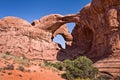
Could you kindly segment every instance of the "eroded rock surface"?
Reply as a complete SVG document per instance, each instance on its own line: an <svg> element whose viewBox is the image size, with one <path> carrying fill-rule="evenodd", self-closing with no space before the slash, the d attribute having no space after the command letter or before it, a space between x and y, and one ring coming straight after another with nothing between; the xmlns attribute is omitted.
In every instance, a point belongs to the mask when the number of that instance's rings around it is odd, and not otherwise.
<svg viewBox="0 0 120 80"><path fill-rule="evenodd" d="M57 53L61 48L59 44L53 42L52 39L53 38L58 34L59 34L63 35L66 41L72 40L72 37L70 33L69 33L67 28L66 25L59 26L56 28L57 25L61 25L62 23L56 20L59 15L57 14L55 15L51 15L44 17L36 22L33 22L32 25L28 22L22 19L15 17L6 17L0 20L0 51L3 53L9 52L16 55L20 55L23 54L29 58L34 59L40 59L45 60L43 59L50 60L56 60L56 57ZM54 23L58 23L59 24L54 24ZM62 32L60 31L63 30Z"/></svg>
<svg viewBox="0 0 120 80"><path fill-rule="evenodd" d="M81 44L77 46L82 46L82 48L85 47L84 50L88 52L82 53L79 54L84 54L90 56L88 57L94 58L96 57L97 59L101 57L101 58L111 56L109 55L116 56L120 56L119 51L120 46L119 41L120 41L119 37L120 29L119 31L120 23L120 19L119 21L120 13L120 2L117 0L106 0L108 1L102 0L93 0L91 4L88 5L81 10L79 14L80 16L79 18L80 20L78 24L79 25L76 25L72 33L74 38L73 45L75 45L79 43L83 43L83 46Z"/></svg>
<svg viewBox="0 0 120 80"><path fill-rule="evenodd" d="M5 53L6 51L10 51L11 53L19 55L20 54L25 54L27 57L35 59L50 60L56 60L73 59L78 57L84 55L90 58L95 62L95 66L99 68L101 72L102 71L106 71L111 73L114 75L120 75L120 1L118 0L92 0L91 4L86 5L79 13L64 16L57 14L52 14L44 17L39 20L36 20L31 24L28 22L19 18L13 17L7 17L0 20L0 51ZM52 39L58 34L62 35L66 42L66 49L62 49L59 45L59 44L53 42ZM74 22L76 24L72 32L72 34L70 33L69 32L65 24L70 22Z"/></svg>
<svg viewBox="0 0 120 80"><path fill-rule="evenodd" d="M69 15L62 18L63 21L70 22L75 22L76 24L75 28L74 28L72 33L73 37L73 40L71 48L66 49L66 54L59 53L59 54L58 58L62 60L62 59L67 58L74 58L84 55L94 60L94 61L98 61L94 64L101 70L109 72L113 74L120 75L120 1L116 0L93 0L91 4L86 5L78 14L73 15ZM67 57L65 57L63 56L67 54L68 54ZM61 59L60 57L61 55ZM114 62L114 66L113 64Z"/></svg>

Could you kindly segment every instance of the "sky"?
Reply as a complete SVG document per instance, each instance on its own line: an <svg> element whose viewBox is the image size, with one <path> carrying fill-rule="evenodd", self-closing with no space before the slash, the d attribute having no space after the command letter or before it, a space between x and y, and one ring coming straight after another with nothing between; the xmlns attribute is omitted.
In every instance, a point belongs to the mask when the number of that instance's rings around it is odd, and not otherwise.
<svg viewBox="0 0 120 80"><path fill-rule="evenodd" d="M37 20L46 15L53 14L59 14L63 15L72 14L78 13L85 5L91 2L91 0L0 0L0 19L7 16L14 16L22 18L26 20L31 23L32 23L33 20ZM58 36L54 38L54 41L61 44L64 48L65 44L65 42L62 36L58 35ZM70 23L68 24L67 24L69 31L72 32L72 30L75 24L74 23Z"/></svg>

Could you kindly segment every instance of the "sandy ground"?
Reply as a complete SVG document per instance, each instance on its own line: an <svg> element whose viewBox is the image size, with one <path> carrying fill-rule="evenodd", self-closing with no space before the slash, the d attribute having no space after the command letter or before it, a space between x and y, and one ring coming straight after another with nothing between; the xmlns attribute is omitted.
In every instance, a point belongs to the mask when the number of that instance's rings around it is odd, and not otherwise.
<svg viewBox="0 0 120 80"><path fill-rule="evenodd" d="M52 70L44 70L42 69L41 71L31 72L23 72L16 70L7 70L4 72L1 71L0 74L0 80L65 80L61 78L60 75L59 76L57 72L53 72ZM9 76L9 73L13 73L11 74Z"/></svg>
<svg viewBox="0 0 120 80"><path fill-rule="evenodd" d="M31 62L31 63L29 67L25 67L24 65L25 70L23 71L17 70L17 69L20 64L16 63L14 63L13 59L9 59L9 55L6 56L8 58L1 57L2 56L4 56L2 53L0 56L0 78L0 80L65 80L63 79L62 79L60 75L59 74L58 76L59 72L52 69L47 68L44 66L45 67L40 67L39 65L39 61L37 62L32 61L34 62ZM8 65L9 64L13 64L14 65L14 69L12 70L4 70L4 67Z"/></svg>

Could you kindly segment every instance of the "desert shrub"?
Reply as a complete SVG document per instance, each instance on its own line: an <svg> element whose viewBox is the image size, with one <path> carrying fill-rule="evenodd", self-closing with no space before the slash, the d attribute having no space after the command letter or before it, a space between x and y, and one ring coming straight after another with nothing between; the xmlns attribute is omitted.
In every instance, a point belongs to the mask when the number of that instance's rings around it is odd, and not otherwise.
<svg viewBox="0 0 120 80"><path fill-rule="evenodd" d="M18 66L17 70L19 70L23 72L25 70L23 66Z"/></svg>
<svg viewBox="0 0 120 80"><path fill-rule="evenodd" d="M6 73L6 71L4 70L0 71L3 73Z"/></svg>
<svg viewBox="0 0 120 80"><path fill-rule="evenodd" d="M19 57L14 57L14 62L16 62L25 66L29 66L30 62L30 60L21 58Z"/></svg>
<svg viewBox="0 0 120 80"><path fill-rule="evenodd" d="M112 79L108 76L104 75L99 75L101 76L97 77L97 80L110 80Z"/></svg>
<svg viewBox="0 0 120 80"><path fill-rule="evenodd" d="M8 65L3 68L5 70L14 70L14 65L12 64L10 65Z"/></svg>
<svg viewBox="0 0 120 80"><path fill-rule="evenodd" d="M95 78L95 77L98 73L98 69L92 66L93 62L91 60L84 56L82 56L74 60L65 60L63 63L66 69L65 71L67 72L63 75L66 75L66 78L69 80L73 80L81 78L79 79L85 79L90 78L91 79Z"/></svg>
<svg viewBox="0 0 120 80"><path fill-rule="evenodd" d="M19 73L19 77L22 77L21 73L20 75Z"/></svg>
<svg viewBox="0 0 120 80"><path fill-rule="evenodd" d="M63 66L64 67L62 62L57 62L54 64L51 65L59 70L63 70Z"/></svg>
<svg viewBox="0 0 120 80"><path fill-rule="evenodd" d="M44 63L45 66L50 67L48 66L53 66L53 63L50 62L45 60Z"/></svg>
<svg viewBox="0 0 120 80"><path fill-rule="evenodd" d="M58 62L54 63L48 61L44 61L44 65L48 67L54 67L59 70L62 70L63 68L64 67L62 62Z"/></svg>
<svg viewBox="0 0 120 80"><path fill-rule="evenodd" d="M96 77L98 73L98 69L92 66L93 62L88 58L84 56L82 56L74 60L65 60L62 62L53 63L45 61L46 62L44 62L46 66L52 66L60 70L64 70L65 72L66 73L62 74L62 77L67 79L68 80L90 80L91 79L92 80Z"/></svg>
<svg viewBox="0 0 120 80"><path fill-rule="evenodd" d="M25 55L23 53L21 56L22 59L27 59Z"/></svg>
<svg viewBox="0 0 120 80"><path fill-rule="evenodd" d="M12 72L8 72L8 75L12 75Z"/></svg>
<svg viewBox="0 0 120 80"><path fill-rule="evenodd" d="M10 52L8 51L4 54L9 55L10 55Z"/></svg>

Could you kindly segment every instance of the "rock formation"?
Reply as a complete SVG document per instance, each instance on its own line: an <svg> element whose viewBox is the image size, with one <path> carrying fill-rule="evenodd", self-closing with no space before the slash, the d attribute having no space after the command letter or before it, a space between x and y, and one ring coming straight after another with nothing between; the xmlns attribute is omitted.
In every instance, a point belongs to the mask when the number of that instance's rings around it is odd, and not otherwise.
<svg viewBox="0 0 120 80"><path fill-rule="evenodd" d="M76 25L72 32L73 40L71 47L70 47L63 51L64 53L61 52L58 53L58 59L63 60L67 58L73 59L82 55L84 55L94 60L95 62L95 64L93 64L101 70L99 71L103 71L103 70L111 73L115 75L120 75L120 41L119 37L120 29L119 31L120 23L120 19L119 21L120 14L119 9L120 11L120 2L116 0L106 0L108 1L102 0L93 0L91 4L86 5L78 14L72 15L68 15L61 18L61 20L67 23L72 22L76 23Z"/></svg>
<svg viewBox="0 0 120 80"><path fill-rule="evenodd" d="M66 42L66 45L72 45L70 43L72 42L73 38L71 34L69 32L65 24L67 22L65 22L61 20L58 19L64 16L57 14L52 14L47 16L46 16L42 18L39 20L37 20L33 21L32 25L35 27L49 32L52 33L52 39L57 35L59 34L62 35Z"/></svg>
<svg viewBox="0 0 120 80"><path fill-rule="evenodd" d="M46 16L39 20L33 22L32 25L28 22L22 19L15 17L6 17L0 20L0 51L3 53L9 52L15 55L21 56L19 55L23 54L29 58L34 59L38 59L55 60L56 58L57 53L61 48L59 44L53 42L52 39L53 38L58 34L59 34L63 35L67 43L68 42L72 40L72 37L70 33L69 33L67 28L66 25L59 26L56 28L57 25L61 25L61 22L60 22L55 19L61 15L55 14L57 15L52 15ZM59 24L53 24L57 22ZM62 33L61 31L62 29Z"/></svg>
<svg viewBox="0 0 120 80"><path fill-rule="evenodd" d="M31 24L28 22L19 18L13 17L6 17L0 20L0 51L4 53L9 50L11 53L19 55L20 54L24 54L29 58L33 59L52 60L56 60L73 59L78 57L84 55L90 58L95 62L94 66L98 67L100 71L105 71L109 72L114 75L120 75L120 1L118 0L92 0L92 3L85 6L79 13L70 15L63 16L58 14L54 14L50 15L44 17L39 20L36 20ZM52 39L58 34L62 35L66 42L66 49L62 49L59 44L53 42ZM70 33L69 32L65 24L67 23L71 23L72 22L76 24L72 32L72 34Z"/></svg>
<svg viewBox="0 0 120 80"><path fill-rule="evenodd" d="M67 57L68 58L75 58L80 56L83 55L87 56L92 59L96 62L95 65L97 67L101 70L99 71L103 71L103 70L111 73L115 75L120 75L120 1L116 0L93 0L91 4L86 5L78 14L74 15L69 15L62 18L61 19L62 21L75 22L76 24L76 25L72 32L73 40L71 48L66 49L66 54L64 55L68 54ZM59 54L58 58L60 59L63 59L64 54L60 53ZM60 57L61 55L61 58Z"/></svg>

